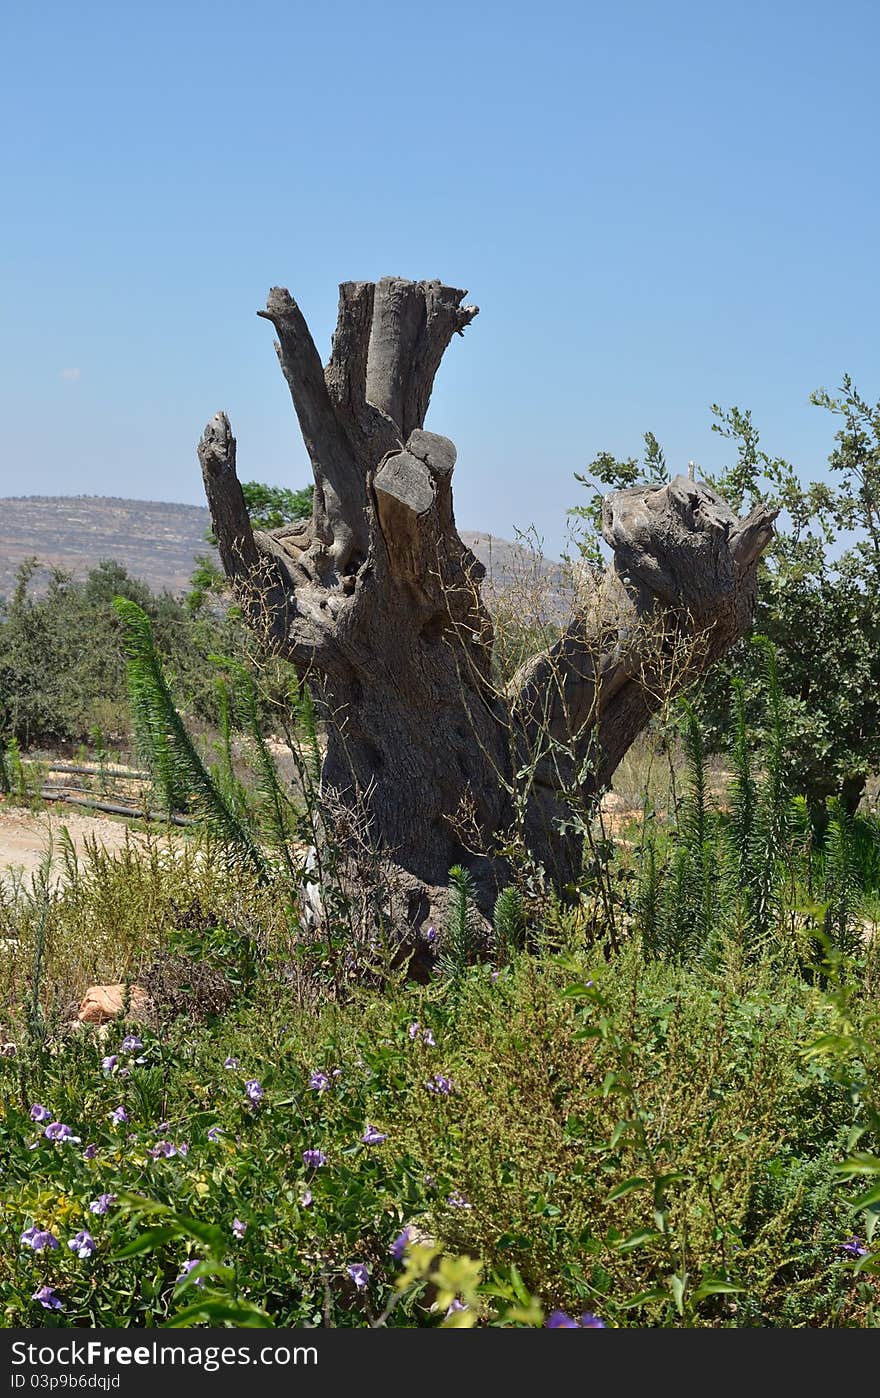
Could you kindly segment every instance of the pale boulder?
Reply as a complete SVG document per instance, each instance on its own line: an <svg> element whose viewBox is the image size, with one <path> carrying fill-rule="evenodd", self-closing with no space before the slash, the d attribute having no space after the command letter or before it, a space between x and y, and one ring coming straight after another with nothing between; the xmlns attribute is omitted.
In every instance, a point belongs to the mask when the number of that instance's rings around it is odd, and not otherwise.
<svg viewBox="0 0 880 1398"><path fill-rule="evenodd" d="M128 996L128 1008L127 1019L134 1020L144 1017L150 1007L150 998L142 988L136 985L127 986L123 983L91 986L87 991L80 1005L77 1017L78 1023L101 1024L118 1017L122 1013Z"/></svg>

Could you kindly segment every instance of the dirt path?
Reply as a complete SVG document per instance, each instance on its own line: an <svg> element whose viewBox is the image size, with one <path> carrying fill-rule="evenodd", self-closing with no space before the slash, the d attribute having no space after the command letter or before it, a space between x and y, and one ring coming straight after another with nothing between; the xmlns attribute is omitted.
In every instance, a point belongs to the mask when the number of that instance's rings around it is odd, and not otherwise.
<svg viewBox="0 0 880 1398"><path fill-rule="evenodd" d="M127 828L125 822L98 815L92 816L68 810L32 812L19 808L0 805L0 878L13 877L22 870L26 876L37 869L51 841L56 845L62 826L66 827L78 853L84 850L86 840L94 839L106 849L111 851L123 848Z"/></svg>

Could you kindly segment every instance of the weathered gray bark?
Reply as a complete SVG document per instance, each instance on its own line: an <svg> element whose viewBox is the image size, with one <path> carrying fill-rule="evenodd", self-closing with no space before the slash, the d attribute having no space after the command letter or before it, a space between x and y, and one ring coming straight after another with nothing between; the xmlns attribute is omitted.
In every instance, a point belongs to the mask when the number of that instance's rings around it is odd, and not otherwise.
<svg viewBox="0 0 880 1398"><path fill-rule="evenodd" d="M211 420L198 449L224 568L255 626L305 675L318 678L329 737L321 789L363 819L404 894L397 920L414 931L439 914L450 867L458 862L471 869L486 911L507 874L500 846L518 835L558 887L578 878L583 836L560 827L577 804L589 806L664 696L704 670L747 629L754 609L757 561L772 535L772 516L760 509L741 522L707 485L678 477L666 486L617 491L606 499L603 533L615 556L603 579L592 582L556 646L526 663L504 695L491 685L492 621L479 593L484 569L457 535L450 489L456 448L423 427L436 371L453 334L463 332L478 310L462 303L465 292L432 283L386 278L378 283L343 283L332 353L324 370L300 310L287 291L272 289L263 315L276 326L278 358L292 395L316 481L312 520L266 533L251 530L235 471L235 443L225 414Z"/></svg>

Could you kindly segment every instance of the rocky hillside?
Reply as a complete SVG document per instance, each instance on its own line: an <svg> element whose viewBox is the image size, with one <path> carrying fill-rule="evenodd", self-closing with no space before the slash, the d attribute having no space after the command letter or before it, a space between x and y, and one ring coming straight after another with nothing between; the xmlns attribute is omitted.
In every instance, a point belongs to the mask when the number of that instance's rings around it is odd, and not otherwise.
<svg viewBox="0 0 880 1398"><path fill-rule="evenodd" d="M196 554L213 552L204 539L210 522L207 508L181 504L90 496L48 497L0 498L0 597L8 596L14 586L16 569L28 556L35 556L47 567L57 567L81 576L101 559L114 559L124 564L132 576L142 579L155 591L167 589L178 594L187 588ZM484 532L462 531L462 537L484 563L497 588L512 584L526 592L540 585L540 578L549 570L556 590L560 585L558 568L538 559L519 545Z"/></svg>

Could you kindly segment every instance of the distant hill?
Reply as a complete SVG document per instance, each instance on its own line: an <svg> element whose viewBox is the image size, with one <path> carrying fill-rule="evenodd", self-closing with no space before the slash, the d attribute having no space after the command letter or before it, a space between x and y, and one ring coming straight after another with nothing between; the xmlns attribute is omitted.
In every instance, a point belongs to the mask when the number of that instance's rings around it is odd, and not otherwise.
<svg viewBox="0 0 880 1398"><path fill-rule="evenodd" d="M146 582L154 590L181 593L187 590L196 555L213 552L204 539L210 522L208 508L181 504L92 496L43 497L0 498L0 597L9 595L14 586L16 569L25 558L36 555L47 567L57 567L81 577L101 559L114 559L125 565L131 575ZM523 547L485 532L461 531L461 537L482 561L496 586L504 586L514 579L527 590L547 568L558 586L558 565L537 560Z"/></svg>

